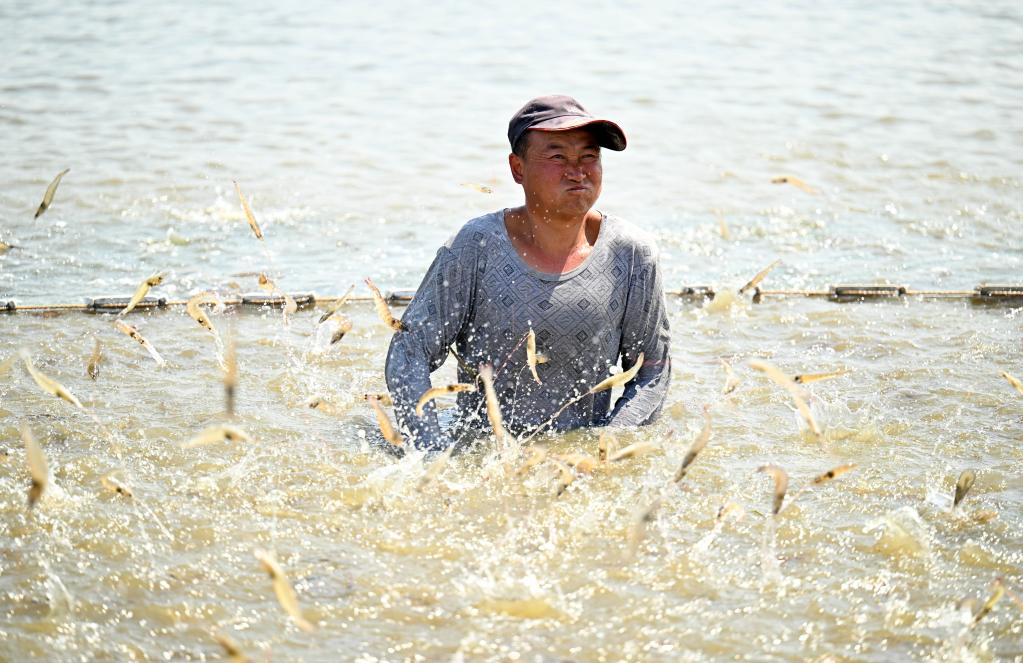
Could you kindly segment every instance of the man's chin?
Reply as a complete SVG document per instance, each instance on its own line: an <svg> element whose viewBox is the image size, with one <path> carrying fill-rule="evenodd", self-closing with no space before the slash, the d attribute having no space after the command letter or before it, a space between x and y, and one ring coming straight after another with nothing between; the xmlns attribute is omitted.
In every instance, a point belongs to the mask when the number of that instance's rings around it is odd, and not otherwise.
<svg viewBox="0 0 1023 663"><path fill-rule="evenodd" d="M584 215L596 204L596 199L591 195L583 197L577 196L570 196L562 200L558 210L565 214L575 214Z"/></svg>

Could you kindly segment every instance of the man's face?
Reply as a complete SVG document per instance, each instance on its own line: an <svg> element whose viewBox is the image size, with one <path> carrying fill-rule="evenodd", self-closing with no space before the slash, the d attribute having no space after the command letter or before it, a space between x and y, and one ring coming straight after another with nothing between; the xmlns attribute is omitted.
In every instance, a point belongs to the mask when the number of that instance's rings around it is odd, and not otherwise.
<svg viewBox="0 0 1023 663"><path fill-rule="evenodd" d="M528 206L550 216L582 215L591 209L601 192L602 170L599 145L589 130L581 128L571 130L551 132L532 130L528 131L524 158L513 154L510 161L514 180L523 186Z"/></svg>

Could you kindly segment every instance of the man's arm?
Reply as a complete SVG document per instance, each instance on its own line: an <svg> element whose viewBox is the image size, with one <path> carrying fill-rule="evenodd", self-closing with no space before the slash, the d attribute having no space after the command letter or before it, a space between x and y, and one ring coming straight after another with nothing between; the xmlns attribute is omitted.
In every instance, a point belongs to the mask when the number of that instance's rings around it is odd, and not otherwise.
<svg viewBox="0 0 1023 663"><path fill-rule="evenodd" d="M419 449L441 449L448 444L438 424L435 407L432 402L424 407L424 417L416 416L415 407L421 395L431 387L430 373L442 365L452 344L465 324L471 307L472 279L475 273L475 263L464 265L461 256L446 246L440 248L402 319L406 329L392 336L385 367L385 378L394 403L395 414L402 432Z"/></svg>
<svg viewBox="0 0 1023 663"><path fill-rule="evenodd" d="M609 416L608 425L616 427L634 426L652 423L657 417L666 399L671 377L670 334L659 266L656 255L651 254L634 274L624 315L621 345L622 367L626 370L635 364L640 353L644 353L644 362L635 378L628 383Z"/></svg>

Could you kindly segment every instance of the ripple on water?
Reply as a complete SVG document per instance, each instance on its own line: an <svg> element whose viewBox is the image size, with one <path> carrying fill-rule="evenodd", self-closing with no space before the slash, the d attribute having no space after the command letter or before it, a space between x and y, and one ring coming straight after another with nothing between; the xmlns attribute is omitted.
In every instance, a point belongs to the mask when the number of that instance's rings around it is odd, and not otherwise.
<svg viewBox="0 0 1023 663"><path fill-rule="evenodd" d="M512 478L489 445L454 458L434 482L421 489L422 459L381 453L373 417L358 394L381 391L387 336L366 307L350 306L355 327L334 350L315 355L315 313L300 311L285 330L277 311L215 313L214 324L237 327L240 357L239 422L254 440L182 450L180 443L223 418L220 372L209 336L178 310L138 313L133 320L170 363L162 370L102 315L5 316L0 361L25 346L42 369L72 390L107 429L38 390L17 364L0 381L0 658L52 660L206 659L223 655L210 632L228 632L253 659L330 660L338 651L390 660L638 660L806 658L980 660L1018 656L1018 611L1005 599L974 628L964 598L983 603L997 574L1022 594L1023 403L998 372L1023 373L1018 357L1021 309L922 301L853 305L801 299L754 303L724 294L706 306L672 301L675 379L661 424L620 437L619 444L650 442L655 451L580 475L558 497L559 474L549 463ZM618 14L599 6L581 18L568 5L491 7L485 21L537 37L529 57L490 44L473 13L419 9L399 26L386 2L360 13L327 9L312 22L292 14L247 12L230 3L172 16L152 6L59 7L44 1L5 17L16 77L3 84L0 161L2 238L21 248L0 254L0 299L29 303L128 293L146 273L168 271L168 297L234 283L255 291L255 279L237 273L268 271L289 291L338 292L367 274L386 287L414 287L434 251L466 218L516 203L499 126L528 80L551 90L570 82L589 106L622 119L631 149L606 156L603 208L655 231L668 288L705 283L726 294L776 257L783 261L764 286L816 289L853 281L956 289L1017 280L1023 255L1011 232L1020 219L1017 115L1018 11L980 7L717 8L680 6ZM819 442L803 432L787 396L745 365L752 356L766 358L790 373L850 369L843 378L805 386L825 433ZM282 611L252 551L275 550L317 632L302 634ZM29 424L51 462L52 487L32 512L26 510L28 476L18 428ZM669 482L701 425L704 404L712 406L715 432L680 487ZM265 255L253 242L229 181L242 181L267 235ZM790 474L789 506L772 519L770 482L755 469L770 462ZM540 439L554 453L596 452L596 434L585 432ZM949 508L954 480L966 468L977 471L977 484L956 511ZM30 218L54 173L72 167L45 216ZM93 337L103 338L104 359L95 382L84 375ZM662 499L630 557L636 512ZM134 500L104 489L100 479L113 471L134 490ZM845 462L857 468L833 481L811 487L812 477ZM740 383L726 399L720 357L731 361ZM455 89L457 114L422 102ZM817 194L769 182L783 173L803 178ZM649 30L656 22L686 26L685 41ZM743 506L745 518L716 522L727 500ZM489 182L496 193L481 196L460 182ZM933 109L941 109L945 131L930 131Z"/></svg>

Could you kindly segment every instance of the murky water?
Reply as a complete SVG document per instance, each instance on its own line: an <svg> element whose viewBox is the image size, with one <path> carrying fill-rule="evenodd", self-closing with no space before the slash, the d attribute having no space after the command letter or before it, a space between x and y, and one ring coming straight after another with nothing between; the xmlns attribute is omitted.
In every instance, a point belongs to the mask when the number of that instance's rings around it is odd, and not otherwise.
<svg viewBox="0 0 1023 663"><path fill-rule="evenodd" d="M0 660L216 660L224 656L212 633L229 634L254 660L629 661L722 660L1007 660L1023 658L1023 613L1006 597L974 627L966 598L983 604L996 577L1023 595L1023 400L998 373L1023 375L1021 307L918 301L852 305L805 299L769 299L716 312L671 298L675 379L662 422L617 440L656 443L656 451L582 474L558 497L559 475L550 463L517 476L491 446L454 458L434 483L423 486L421 457L395 458L379 448L376 421L360 395L381 390L388 334L364 303L348 306L355 328L330 352L315 353L318 311L301 310L285 328L278 311L227 310L213 324L237 334L241 376L237 421L254 442L181 449L195 433L224 419L215 344L180 308L129 316L169 363L161 369L105 315L20 313L0 318L0 363L22 348L83 401L85 413L40 391L16 359L0 385ZM739 284L776 257L783 261L764 285L816 289L843 282L892 282L924 289L1021 282L1023 207L1023 15L1017 3L728 5L571 6L521 2L470 11L459 5L326 7L304 14L275 5L15 2L0 7L0 240L19 246L0 254L0 300L47 304L129 292L155 270L168 273L157 295L179 298L207 287L257 289L251 271L270 271L286 290L336 294L368 274L386 289L414 287L439 244L471 216L520 202L505 165L507 117L531 95L564 90L623 124L631 141L626 153L606 155L602 209L652 229L659 237L668 286ZM744 363L764 356L789 373L852 371L806 387L824 438L803 433L790 398ZM253 550L275 550L316 632L301 632L281 609ZM29 479L19 428L28 423L51 463L52 485L34 511L25 508ZM670 481L702 422L702 406L711 405L714 435L680 487ZM756 468L779 464L792 478L787 507L771 518L771 481ZM234 193L233 178L242 184L266 233L266 252L256 247ZM596 431L542 439L552 452L597 452ZM950 510L954 482L964 468L977 471L977 482L959 509ZM69 166L51 209L32 220L47 183ZM630 556L634 519L659 497L644 537ZM847 462L854 471L801 493L815 475ZM96 382L84 374L95 336L105 351ZM720 357L733 363L742 384L726 399ZM134 500L109 491L100 482L110 471L133 488ZM817 194L769 182L788 173L808 181ZM716 524L718 508L730 499L746 516Z"/></svg>
<svg viewBox="0 0 1023 663"><path fill-rule="evenodd" d="M456 457L435 483L422 487L423 462L415 455L398 461L377 447L376 420L359 396L382 388L380 365L388 334L367 305L351 307L356 329L327 354L314 354L316 314L302 311L286 332L277 314L225 313L213 323L237 328L241 374L239 422L255 441L184 449L179 446L204 427L222 421L222 391L212 338L182 313L143 313L135 321L169 363L161 370L140 347L111 329L109 316L9 317L0 357L27 345L40 368L66 385L111 433L40 389L16 366L0 386L5 460L1 466L3 651L13 659L32 654L70 660L199 659L216 655L212 631L230 633L253 657L268 651L275 660L331 660L338 651L386 660L510 660L663 660L725 658L948 659L1018 657L1023 614L1006 599L973 629L959 601L985 598L996 575L1023 589L1021 439L1023 401L997 373L1018 367L1021 309L977 308L950 303L859 305L766 303L717 314L676 302L671 324L686 341L675 344L676 386L662 423L618 440L654 442L658 450L581 475L560 495L552 464L509 477L499 456L486 449ZM790 373L847 367L849 375L806 386L826 436L819 442L803 431L786 395L742 364L750 356L766 356ZM252 552L256 548L276 550L298 591L305 616L319 627L309 635L289 624ZM45 447L56 485L31 514L24 507L28 481L17 424L27 422ZM754 470L766 462L780 465L791 475L790 499L816 475L844 462L858 465L851 473L802 493L770 524L771 481ZM680 487L670 481L701 424L702 404L712 405L714 436ZM553 451L597 453L595 433L579 432L542 441ZM662 498L633 560L627 538L637 511ZM955 477L967 467L978 471L977 483L956 513L950 510ZM94 334L102 338L106 355L95 383L83 374ZM717 358L732 359L742 383L728 399L719 394L725 378ZM134 501L103 489L99 478L113 471L135 490ZM747 516L715 528L715 512L729 499L744 506Z"/></svg>

